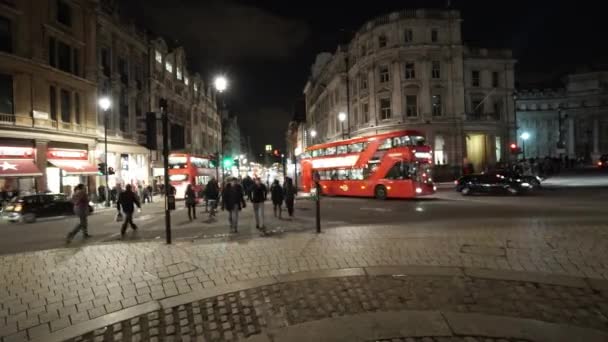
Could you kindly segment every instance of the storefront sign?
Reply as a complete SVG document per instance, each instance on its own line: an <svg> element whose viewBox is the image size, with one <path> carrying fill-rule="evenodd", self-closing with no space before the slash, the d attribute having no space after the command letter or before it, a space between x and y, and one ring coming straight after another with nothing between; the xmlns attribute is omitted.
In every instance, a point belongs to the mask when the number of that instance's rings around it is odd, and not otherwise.
<svg viewBox="0 0 608 342"><path fill-rule="evenodd" d="M5 147L0 146L0 159L9 159L14 158L19 159L23 158L24 159L34 159L34 149L30 147L13 147L9 146Z"/></svg>
<svg viewBox="0 0 608 342"><path fill-rule="evenodd" d="M47 112L43 112L34 110L33 113L33 118L36 119L41 119L48 120L49 118L49 113Z"/></svg>
<svg viewBox="0 0 608 342"><path fill-rule="evenodd" d="M69 150L48 148L47 157L49 159L65 159L84 160L88 160L88 151L84 150Z"/></svg>

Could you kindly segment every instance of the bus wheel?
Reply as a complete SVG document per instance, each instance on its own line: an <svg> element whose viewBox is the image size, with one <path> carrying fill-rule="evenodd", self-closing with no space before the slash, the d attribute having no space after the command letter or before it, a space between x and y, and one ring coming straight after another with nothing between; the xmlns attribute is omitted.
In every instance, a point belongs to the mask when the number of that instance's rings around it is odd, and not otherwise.
<svg viewBox="0 0 608 342"><path fill-rule="evenodd" d="M375 198L381 200L385 200L387 197L387 191L385 187L381 185L380 185L375 188Z"/></svg>

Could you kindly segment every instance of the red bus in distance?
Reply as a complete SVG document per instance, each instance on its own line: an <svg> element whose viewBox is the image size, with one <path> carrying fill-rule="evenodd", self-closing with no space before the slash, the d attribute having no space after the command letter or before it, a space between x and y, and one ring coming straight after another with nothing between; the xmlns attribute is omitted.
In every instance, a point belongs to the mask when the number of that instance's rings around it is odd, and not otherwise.
<svg viewBox="0 0 608 342"><path fill-rule="evenodd" d="M196 193L199 194L210 179L216 176L216 170L210 166L210 158L185 154L175 153L169 155L169 174L170 184L174 186L176 190L176 199L183 199L185 195L185 191L188 184L192 184Z"/></svg>
<svg viewBox="0 0 608 342"><path fill-rule="evenodd" d="M316 176L320 180L321 190L324 195L342 196L375 197L379 199L394 198L410 198L433 194L436 189L432 179L432 148L426 144L423 134L417 131L406 130L392 132L333 142L311 146L306 149L301 158L302 181L303 191L308 192L314 188L314 180Z"/></svg>

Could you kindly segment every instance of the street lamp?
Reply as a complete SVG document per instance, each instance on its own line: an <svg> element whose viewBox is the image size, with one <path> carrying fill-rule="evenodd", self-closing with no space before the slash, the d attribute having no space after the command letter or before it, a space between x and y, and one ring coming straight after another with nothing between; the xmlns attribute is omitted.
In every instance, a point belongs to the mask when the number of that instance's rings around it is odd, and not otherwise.
<svg viewBox="0 0 608 342"><path fill-rule="evenodd" d="M110 207L110 195L109 186L108 163L108 152L107 141L108 117L108 111L111 106L111 101L109 97L104 96L98 100L98 104L103 112L104 118L104 151L105 167L104 174L105 172L106 194L106 201L105 203L106 207Z"/></svg>
<svg viewBox="0 0 608 342"><path fill-rule="evenodd" d="M221 76L217 76L214 80L214 86L217 91L221 93L227 89L228 83L226 77L219 75Z"/></svg>
<svg viewBox="0 0 608 342"><path fill-rule="evenodd" d="M315 129L313 129L310 131L310 135L312 139L311 138L313 145L314 143L314 139L317 135L317 133Z"/></svg>
<svg viewBox="0 0 608 342"><path fill-rule="evenodd" d="M217 75L219 76L216 76L213 83L215 88L218 93L222 93L223 92L227 89L228 85L228 81L226 77L222 75ZM222 160L223 148L223 143L221 135L221 128L220 131L220 144L218 154L218 161ZM216 176L219 182L219 165L216 165ZM224 177L224 166L222 161L221 165L222 169L222 180ZM220 120L220 126L221 124L221 118Z"/></svg>
<svg viewBox="0 0 608 342"><path fill-rule="evenodd" d="M527 132L523 132L520 137L521 137L522 141L522 147L523 159L526 159L526 150L525 145L526 141L530 138L530 134Z"/></svg>
<svg viewBox="0 0 608 342"><path fill-rule="evenodd" d="M341 124L342 137L343 141L345 139L344 122L346 119L346 113L342 112L341 111L338 115L338 118Z"/></svg>

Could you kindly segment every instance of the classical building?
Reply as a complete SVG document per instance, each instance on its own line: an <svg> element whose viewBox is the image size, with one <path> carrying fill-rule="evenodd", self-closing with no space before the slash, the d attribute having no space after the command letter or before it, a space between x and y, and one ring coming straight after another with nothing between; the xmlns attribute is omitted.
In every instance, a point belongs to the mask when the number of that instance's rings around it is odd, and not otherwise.
<svg viewBox="0 0 608 342"><path fill-rule="evenodd" d="M339 139L345 136L355 137L402 129L413 129L423 131L434 150L435 164L459 166L464 162L473 164L476 170L508 158L508 145L515 137L515 122L513 96L515 62L510 51L467 47L462 42L460 13L455 10L412 9L393 13L373 19L364 24L347 46L339 46L333 55L318 60L304 89L308 131L314 129L317 133L314 143ZM346 113L345 123L339 122L339 112ZM311 139L307 133L305 140Z"/></svg>
<svg viewBox="0 0 608 342"><path fill-rule="evenodd" d="M96 33L96 1L82 0L58 0L6 1L0 1L0 188L4 190L50 190L54 192L70 191L71 187L79 183L88 184L91 190L95 188L95 175L97 171L96 154L98 141L97 118L97 62L95 45Z"/></svg>
<svg viewBox="0 0 608 342"><path fill-rule="evenodd" d="M184 147L179 151L197 154L206 154L218 151L221 134L221 123L215 102L215 92L198 75L189 73L183 48L169 49L162 39L151 36L121 18L114 1L76 0L38 0L26 1L4 0L0 2L0 189L69 192L74 185L85 182L92 192L99 184L105 184L105 177L98 177L98 164L106 160L104 141L106 130L108 143L108 165L117 172L109 178L110 187L116 183L148 182L153 174L152 163L159 158L159 146L146 146L146 114L158 111L158 98L168 98L172 141ZM101 96L108 96L113 104L106 114L96 105Z"/></svg>
<svg viewBox="0 0 608 342"><path fill-rule="evenodd" d="M557 89L544 89L522 90L517 92L516 96L518 144L524 151L527 158L559 157L582 158L587 161L595 162L603 154L608 154L608 72L604 71L571 74L566 76L561 79L565 87ZM521 137L523 133L527 133L528 139L524 142Z"/></svg>

